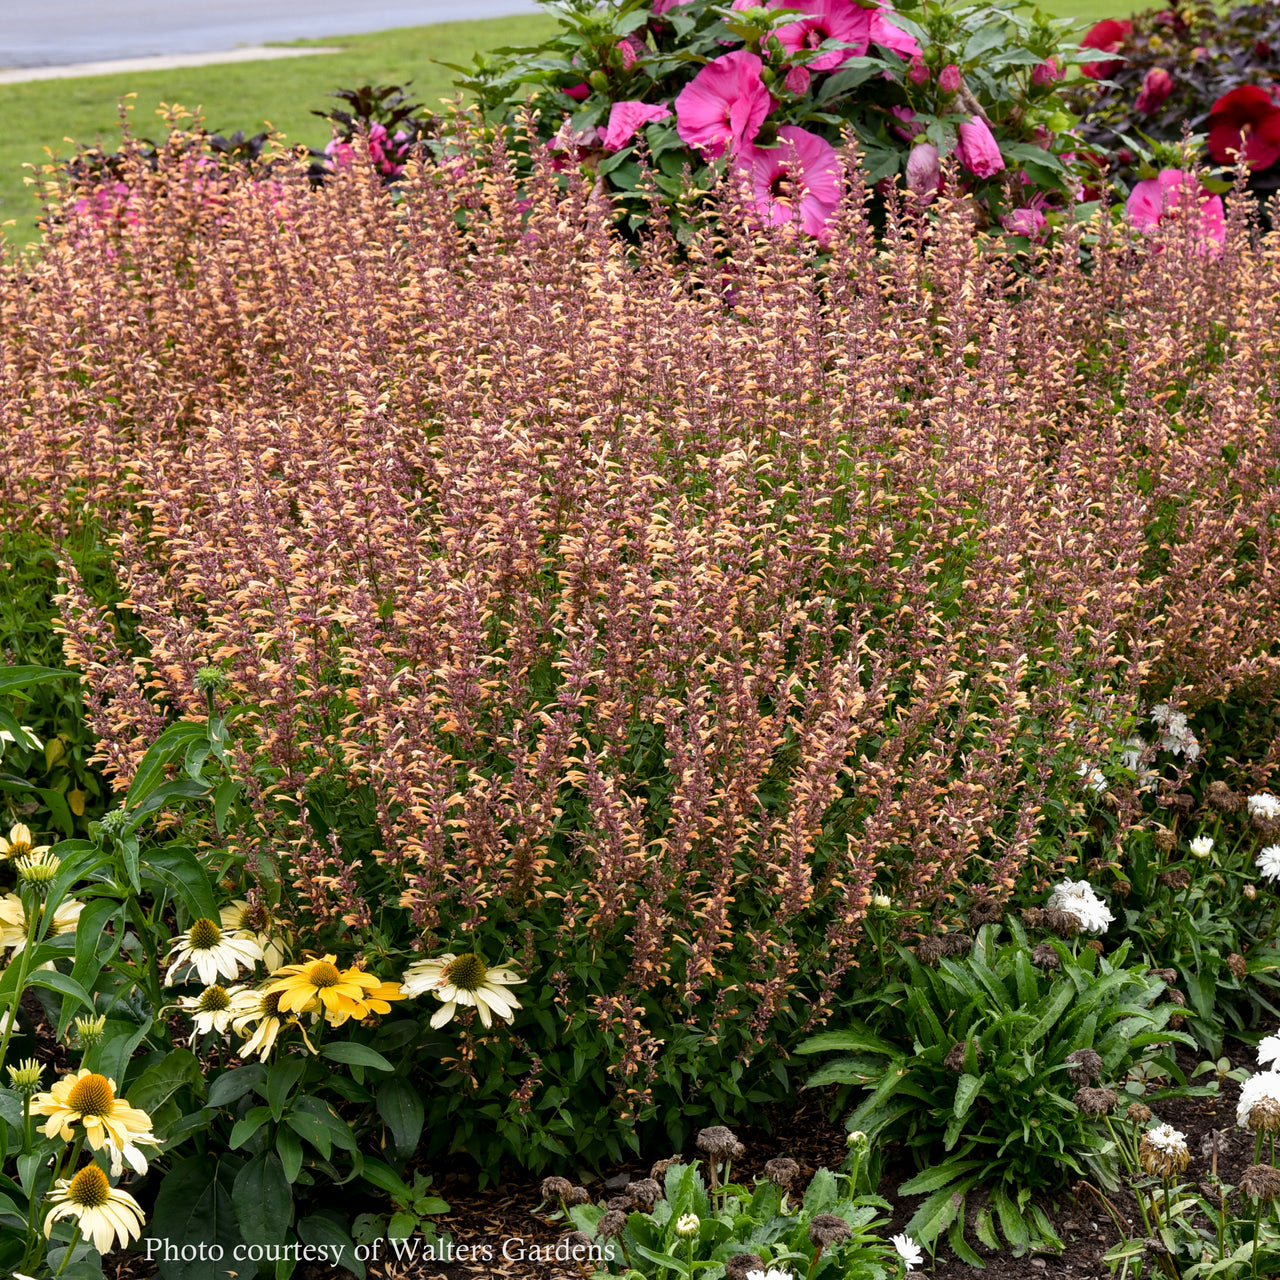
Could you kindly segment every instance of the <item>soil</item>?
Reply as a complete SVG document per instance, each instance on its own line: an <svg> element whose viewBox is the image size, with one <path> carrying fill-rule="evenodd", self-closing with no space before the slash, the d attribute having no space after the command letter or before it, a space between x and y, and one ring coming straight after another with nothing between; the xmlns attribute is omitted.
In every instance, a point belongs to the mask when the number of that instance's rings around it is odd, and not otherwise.
<svg viewBox="0 0 1280 1280"><path fill-rule="evenodd" d="M529 1260L539 1251L548 1252L564 1233L564 1225L540 1212L540 1178L516 1178L498 1189L479 1190L466 1171L434 1169L434 1187L451 1205L451 1213L437 1220L438 1230L479 1260L370 1264L368 1280L582 1280L584 1273L571 1264ZM1107 1213L1092 1195L1068 1191L1054 1200L1039 1200L1066 1247L1062 1255L1014 1255L989 1251L969 1232L967 1237L986 1264L980 1274L940 1244L937 1257L914 1275L949 1280L1081 1280L1099 1280L1110 1275L1102 1258L1120 1238ZM801 1165L801 1187L819 1167L840 1168L846 1154L844 1127L831 1114L831 1092L803 1094L794 1109L774 1111L766 1128L737 1128L748 1154L734 1164L734 1180L749 1183L774 1156L790 1156ZM1193 1160L1187 1179L1203 1179L1214 1165L1223 1181L1233 1185L1252 1160L1253 1138L1235 1126L1234 1102L1237 1086L1228 1080L1220 1097L1176 1099L1155 1103L1156 1115L1186 1134ZM896 1196L895 1187L916 1171L891 1153L879 1193L895 1207L886 1235L902 1231L923 1198ZM116 1254L107 1259L106 1274L120 1280L139 1280L154 1273L137 1255ZM636 1163L609 1169L589 1187L601 1199L616 1192L605 1185L648 1176L649 1165ZM294 1273L297 1280L355 1280L347 1270L303 1265ZM1229 1039L1223 1052L1233 1066L1255 1066L1251 1048ZM1139 1216L1133 1196L1124 1190L1111 1201L1131 1223ZM1178 1065L1188 1077L1205 1055L1180 1047ZM981 1208L980 1198L970 1195L967 1210L971 1216ZM654 1161L672 1153L655 1150Z"/></svg>

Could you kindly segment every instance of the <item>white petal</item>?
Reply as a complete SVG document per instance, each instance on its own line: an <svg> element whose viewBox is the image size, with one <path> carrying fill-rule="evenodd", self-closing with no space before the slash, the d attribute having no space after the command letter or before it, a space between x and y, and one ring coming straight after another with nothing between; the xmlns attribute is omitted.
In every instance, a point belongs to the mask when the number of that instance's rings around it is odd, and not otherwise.
<svg viewBox="0 0 1280 1280"><path fill-rule="evenodd" d="M442 1006L430 1020L430 1024L432 1028L437 1029L444 1026L447 1022L451 1020L455 1013L457 1008L456 1003L451 1002Z"/></svg>

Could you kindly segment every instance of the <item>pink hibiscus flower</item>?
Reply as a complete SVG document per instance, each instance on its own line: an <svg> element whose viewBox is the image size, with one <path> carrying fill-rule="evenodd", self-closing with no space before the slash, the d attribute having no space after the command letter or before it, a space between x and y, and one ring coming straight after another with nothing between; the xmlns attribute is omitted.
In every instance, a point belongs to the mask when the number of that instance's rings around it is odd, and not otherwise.
<svg viewBox="0 0 1280 1280"><path fill-rule="evenodd" d="M997 143L988 126L980 116L973 115L968 122L961 123L958 127L958 139L954 154L962 165L979 178L987 178L1006 168Z"/></svg>
<svg viewBox="0 0 1280 1280"><path fill-rule="evenodd" d="M1193 211L1197 197L1193 178L1181 169L1163 169L1156 178L1137 182L1125 204L1126 214L1132 226L1145 235L1155 232L1163 225ZM1220 247L1225 241L1226 233L1224 208L1221 198L1200 188L1198 231L1203 241Z"/></svg>
<svg viewBox="0 0 1280 1280"><path fill-rule="evenodd" d="M882 7L873 11L870 42L884 46L907 60L920 57L921 51L916 38L890 20L895 15L893 9Z"/></svg>
<svg viewBox="0 0 1280 1280"><path fill-rule="evenodd" d="M678 136L686 143L714 160L728 151L734 155L753 141L775 102L760 77L763 65L759 57L745 50L738 50L715 59L704 66L693 80L682 89L675 100Z"/></svg>
<svg viewBox="0 0 1280 1280"><path fill-rule="evenodd" d="M600 137L600 144L608 151L617 151L629 143L642 125L670 117L671 112L665 104L648 104L635 100L629 100L612 103L608 123Z"/></svg>
<svg viewBox="0 0 1280 1280"><path fill-rule="evenodd" d="M805 233L821 239L825 237L830 219L839 205L842 194L842 177L836 150L821 137L797 126L784 126L778 129L779 145L770 148L746 147L738 155L735 166L747 181L756 209L769 225L798 224Z"/></svg>
<svg viewBox="0 0 1280 1280"><path fill-rule="evenodd" d="M812 71L832 70L851 57L865 55L869 46L877 14L875 10L864 8L853 0L770 0L769 7L801 9L808 16L777 28L775 34L784 48L793 53L815 49L829 39L849 44L854 47L825 52L807 64ZM906 39L906 32L898 32Z"/></svg>
<svg viewBox="0 0 1280 1280"><path fill-rule="evenodd" d="M908 189L923 203L929 203L942 187L942 176L939 154L936 146L926 141L914 146L908 157L905 169L905 175Z"/></svg>

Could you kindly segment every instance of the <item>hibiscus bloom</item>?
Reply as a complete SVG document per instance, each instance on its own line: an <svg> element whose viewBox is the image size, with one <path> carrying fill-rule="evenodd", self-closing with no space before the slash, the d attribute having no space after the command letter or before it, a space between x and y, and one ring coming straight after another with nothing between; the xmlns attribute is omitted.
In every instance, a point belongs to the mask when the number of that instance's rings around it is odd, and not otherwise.
<svg viewBox="0 0 1280 1280"><path fill-rule="evenodd" d="M675 102L678 136L686 143L714 160L729 151L733 155L753 141L774 102L761 77L763 63L759 57L745 50L738 50L708 62L677 96Z"/></svg>
<svg viewBox="0 0 1280 1280"><path fill-rule="evenodd" d="M747 180L756 209L770 225L798 224L805 233L821 238L825 235L829 221L839 204L842 192L841 172L835 148L819 136L797 126L784 126L778 129L779 145L769 148L745 147L737 159L738 170Z"/></svg>
<svg viewBox="0 0 1280 1280"><path fill-rule="evenodd" d="M1037 208L1030 205L1005 212L1001 217L1001 224L1005 231L1012 234L1035 238L1046 224L1046 216Z"/></svg>
<svg viewBox="0 0 1280 1280"><path fill-rule="evenodd" d="M1080 41L1082 48L1096 49L1104 53L1115 53L1120 49L1132 30L1132 22L1127 20L1107 19L1095 24ZM1123 65L1123 59L1112 59L1081 65L1081 74L1088 78L1098 80L1108 78Z"/></svg>
<svg viewBox="0 0 1280 1280"><path fill-rule="evenodd" d="M1174 86L1173 78L1165 68L1155 67L1147 72L1140 92L1135 104L1136 110L1142 113L1151 113L1158 109L1172 93Z"/></svg>
<svg viewBox="0 0 1280 1280"><path fill-rule="evenodd" d="M979 178L987 178L1006 168L997 143L990 129L980 116L973 115L968 122L961 123L958 127L958 140L954 152L962 165Z"/></svg>
<svg viewBox="0 0 1280 1280"><path fill-rule="evenodd" d="M1178 218L1195 199L1192 176L1178 169L1163 169L1157 177L1137 182L1125 205L1126 214L1133 227L1144 234L1154 233L1165 223ZM1220 245L1225 242L1226 234L1224 209L1221 197L1209 193L1201 188L1199 194L1204 197L1199 204L1199 233L1204 241Z"/></svg>
<svg viewBox="0 0 1280 1280"><path fill-rule="evenodd" d="M616 102L612 105L608 123L600 137L600 144L608 151L617 151L629 143L642 125L669 117L671 113L665 104L650 105L639 101L631 100Z"/></svg>
<svg viewBox="0 0 1280 1280"><path fill-rule="evenodd" d="M942 186L942 178L939 154L936 146L926 141L914 146L908 157L905 169L907 188L924 204L932 200Z"/></svg>
<svg viewBox="0 0 1280 1280"><path fill-rule="evenodd" d="M854 47L825 52L807 64L812 71L832 70L851 57L865 55L870 43L877 14L875 10L862 7L853 0L770 0L770 8L802 9L806 16L776 29L774 33L784 48L793 53L815 49L827 40L839 41Z"/></svg>
<svg viewBox="0 0 1280 1280"><path fill-rule="evenodd" d="M1242 85L1224 95L1214 103L1209 119L1207 144L1211 157L1220 164L1235 164L1238 153L1242 152L1250 170L1268 169L1280 156L1280 109L1276 106L1270 93L1256 85Z"/></svg>

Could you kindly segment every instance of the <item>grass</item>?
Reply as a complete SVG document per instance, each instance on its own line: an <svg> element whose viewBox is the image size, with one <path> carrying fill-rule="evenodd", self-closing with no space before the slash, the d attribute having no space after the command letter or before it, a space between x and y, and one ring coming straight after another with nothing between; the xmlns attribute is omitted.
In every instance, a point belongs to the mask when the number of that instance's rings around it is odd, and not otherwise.
<svg viewBox="0 0 1280 1280"><path fill-rule="evenodd" d="M254 133L268 122L294 142L320 147L329 137L328 125L310 112L328 107L326 96L336 88L412 81L413 95L429 105L452 94L453 72L432 62L469 63L475 51L537 42L557 27L552 18L535 14L512 17L410 28L296 43L342 46L345 52L304 58L0 85L0 118L10 123L0 136L0 222L10 243L25 244L37 237L37 204L24 180L27 165L39 165L102 138L110 150L118 133L119 103L125 94L136 94L131 109L132 129L146 137L160 132L156 112L162 102L199 110L214 131ZM1044 7L1087 24L1105 17L1124 16L1140 7L1131 0L1049 0Z"/></svg>
<svg viewBox="0 0 1280 1280"><path fill-rule="evenodd" d="M145 136L158 137L161 125L155 114L161 103L179 103L193 111L198 108L215 131L254 133L268 121L292 142L320 146L329 139L328 124L309 112L330 106L326 96L335 89L367 84L412 82L413 95L428 105L452 95L455 73L430 61L469 63L475 51L535 42L556 28L554 20L541 14L436 25L297 43L343 46L344 53L302 58L0 85L0 117L9 123L0 136L0 222L13 222L4 229L10 242L24 245L36 237L38 206L24 180L25 166L46 163L50 154L66 157L80 144L91 144L101 137L111 150L118 135L119 101L132 92L132 129Z"/></svg>

